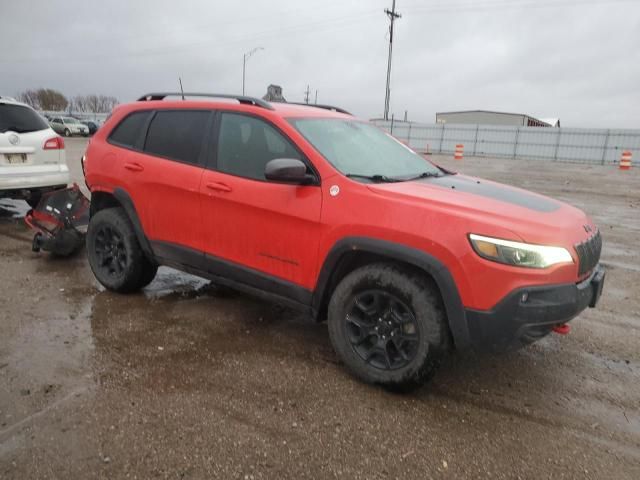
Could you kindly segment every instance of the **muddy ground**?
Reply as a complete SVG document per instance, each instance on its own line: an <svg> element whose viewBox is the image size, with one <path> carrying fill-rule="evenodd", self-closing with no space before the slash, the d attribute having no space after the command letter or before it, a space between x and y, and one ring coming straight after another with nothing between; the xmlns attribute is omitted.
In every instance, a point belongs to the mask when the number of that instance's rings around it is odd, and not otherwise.
<svg viewBox="0 0 640 480"><path fill-rule="evenodd" d="M627 173L608 167L465 158L462 162L438 158L446 167L535 190L572 203L592 215L603 231L607 281L600 305L576 318L570 336L552 335L525 350L500 356L465 354L452 356L430 385L410 395L398 395L354 381L339 364L330 346L326 324L313 324L295 312L242 295L221 291L201 279L162 268L157 278L143 293L124 296L106 292L95 282L83 253L68 261L30 252L31 234L19 219L24 204L0 200L0 340L0 479L55 478L297 478L597 478L640 479L640 221L640 167ZM67 157L76 177L80 177L79 162L86 140L67 140Z"/></svg>

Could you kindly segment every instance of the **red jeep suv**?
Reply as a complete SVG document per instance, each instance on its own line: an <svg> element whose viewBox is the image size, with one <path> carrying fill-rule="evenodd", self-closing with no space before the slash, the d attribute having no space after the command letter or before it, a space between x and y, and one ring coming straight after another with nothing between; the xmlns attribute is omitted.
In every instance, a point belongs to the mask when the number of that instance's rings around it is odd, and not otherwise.
<svg viewBox="0 0 640 480"><path fill-rule="evenodd" d="M82 161L86 182L92 193L91 216L87 237L88 261L98 281L111 291L132 292L152 282L159 265L168 265L253 294L306 310L314 320L327 319L331 340L336 352L352 373L364 381L399 388L420 384L432 376L446 351L471 347L502 350L520 347L544 336L599 301L605 274L599 262L602 243L598 229L581 210L541 195L448 171L431 163L380 129L336 107L270 103L252 97L209 94L185 94L188 99L167 100L178 93L147 94L136 102L118 107L92 140Z"/></svg>

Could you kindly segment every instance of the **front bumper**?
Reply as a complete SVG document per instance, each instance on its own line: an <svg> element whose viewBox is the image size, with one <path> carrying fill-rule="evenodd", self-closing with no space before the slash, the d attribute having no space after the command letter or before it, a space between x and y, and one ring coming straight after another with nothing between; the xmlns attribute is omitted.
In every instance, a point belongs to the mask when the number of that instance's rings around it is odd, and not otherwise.
<svg viewBox="0 0 640 480"><path fill-rule="evenodd" d="M556 326L568 322L588 307L595 307L602 292L606 270L598 264L589 277L578 284L567 284L521 288L510 293L490 311L480 311L466 308L466 319L471 343L476 349L498 351L515 350L546 336Z"/></svg>

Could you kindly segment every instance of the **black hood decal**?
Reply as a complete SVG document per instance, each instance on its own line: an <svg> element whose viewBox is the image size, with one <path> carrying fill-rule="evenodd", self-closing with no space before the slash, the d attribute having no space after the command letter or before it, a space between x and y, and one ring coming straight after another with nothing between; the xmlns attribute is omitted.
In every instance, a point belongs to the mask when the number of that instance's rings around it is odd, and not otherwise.
<svg viewBox="0 0 640 480"><path fill-rule="evenodd" d="M459 175L444 175L446 176L426 178L419 181L421 181L441 187L490 198L506 203L517 205L522 207L541 212L551 212L560 208L561 204L553 200L526 192L495 184L487 183L482 180L471 178L466 178Z"/></svg>

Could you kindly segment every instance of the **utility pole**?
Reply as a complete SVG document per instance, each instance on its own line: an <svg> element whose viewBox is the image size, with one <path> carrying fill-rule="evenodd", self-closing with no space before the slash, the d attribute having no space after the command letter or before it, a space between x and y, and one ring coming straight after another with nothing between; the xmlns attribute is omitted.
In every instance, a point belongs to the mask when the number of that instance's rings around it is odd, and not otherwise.
<svg viewBox="0 0 640 480"><path fill-rule="evenodd" d="M315 92L315 102L313 103L317 104L318 94L318 89L316 89Z"/></svg>
<svg viewBox="0 0 640 480"><path fill-rule="evenodd" d="M242 95L246 94L245 93L245 80L246 60L249 58L255 53L260 50L265 50L261 47L257 47L246 53L243 56L243 60L242 81Z"/></svg>
<svg viewBox="0 0 640 480"><path fill-rule="evenodd" d="M308 104L309 104L309 102L310 88L308 84L305 93L305 103Z"/></svg>
<svg viewBox="0 0 640 480"><path fill-rule="evenodd" d="M392 5L392 10L386 9L384 11L390 20L390 27L389 31L390 33L389 42L388 63L386 83L384 117L385 120L388 120L390 97L390 78L391 74L392 52L393 46L394 24L395 20L401 18L401 15L395 11L396 0L393 0Z"/></svg>

